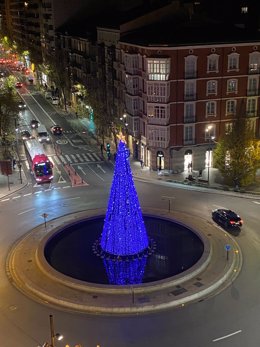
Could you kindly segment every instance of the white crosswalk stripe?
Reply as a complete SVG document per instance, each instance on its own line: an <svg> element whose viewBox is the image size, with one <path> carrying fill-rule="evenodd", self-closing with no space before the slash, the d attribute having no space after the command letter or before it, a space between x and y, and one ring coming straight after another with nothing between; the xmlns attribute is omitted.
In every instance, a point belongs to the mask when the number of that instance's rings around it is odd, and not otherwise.
<svg viewBox="0 0 260 347"><path fill-rule="evenodd" d="M69 154L61 155L57 156L57 155L52 156L52 160L58 165L63 164L63 165L68 164L82 163L89 162L89 163L94 162L98 162L102 161L101 157L96 153L82 153L80 154Z"/></svg>

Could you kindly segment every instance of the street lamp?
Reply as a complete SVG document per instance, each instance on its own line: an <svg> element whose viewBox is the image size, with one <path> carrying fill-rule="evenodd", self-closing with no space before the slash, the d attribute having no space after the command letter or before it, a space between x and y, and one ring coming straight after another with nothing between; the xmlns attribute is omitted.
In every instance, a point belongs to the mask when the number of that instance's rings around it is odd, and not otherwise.
<svg viewBox="0 0 260 347"><path fill-rule="evenodd" d="M55 333L54 327L53 316L54 315L49 315L50 323L50 328L51 338L51 342L50 347L55 347L55 339L57 339L59 341L63 339L63 335L59 334L60 333Z"/></svg>
<svg viewBox="0 0 260 347"><path fill-rule="evenodd" d="M126 121L127 115L125 114L124 113L122 117L120 117L121 122L122 121L124 125L124 130L126 138L126 142L128 143L128 133L127 128L128 130L127 126L128 127L127 119Z"/></svg>
<svg viewBox="0 0 260 347"><path fill-rule="evenodd" d="M214 126L211 125L207 126L205 130L208 135L207 134L207 138L209 141L210 147L208 149L207 163L208 169L208 185L210 185L210 173L211 157L211 153L212 151L211 144L214 140L215 138L216 137L211 135L211 130L214 128L212 127Z"/></svg>

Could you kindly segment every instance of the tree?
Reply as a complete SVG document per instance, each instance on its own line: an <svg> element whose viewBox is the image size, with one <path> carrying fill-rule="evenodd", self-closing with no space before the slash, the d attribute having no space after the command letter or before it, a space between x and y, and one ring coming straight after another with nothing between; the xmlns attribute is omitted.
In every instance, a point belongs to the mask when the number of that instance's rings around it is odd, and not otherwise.
<svg viewBox="0 0 260 347"><path fill-rule="evenodd" d="M231 131L227 133L220 139L214 152L214 166L218 168L225 180L227 184L233 184L236 186L245 186L254 182L256 171L260 166L260 143L255 138L249 119L245 117L243 113L237 115L237 117L233 124Z"/></svg>

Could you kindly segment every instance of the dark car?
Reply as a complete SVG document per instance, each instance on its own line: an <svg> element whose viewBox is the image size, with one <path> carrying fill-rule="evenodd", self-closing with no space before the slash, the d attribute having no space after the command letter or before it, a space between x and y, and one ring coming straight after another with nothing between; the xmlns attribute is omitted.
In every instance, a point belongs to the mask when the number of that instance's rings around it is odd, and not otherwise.
<svg viewBox="0 0 260 347"><path fill-rule="evenodd" d="M62 135L63 131L62 127L58 125L53 125L50 129L52 134L55 135Z"/></svg>
<svg viewBox="0 0 260 347"><path fill-rule="evenodd" d="M21 137L23 140L27 140L31 138L31 135L29 131L27 130L21 130Z"/></svg>
<svg viewBox="0 0 260 347"><path fill-rule="evenodd" d="M19 101L18 106L19 109L22 110L26 108L26 104L22 101Z"/></svg>
<svg viewBox="0 0 260 347"><path fill-rule="evenodd" d="M212 211L212 219L216 222L222 226L226 228L233 227L242 227L243 223L243 221L238 214L237 214L233 211L226 209L217 209Z"/></svg>
<svg viewBox="0 0 260 347"><path fill-rule="evenodd" d="M38 120L33 119L33 121L32 119L30 124L32 129L37 129L39 125L39 124Z"/></svg>

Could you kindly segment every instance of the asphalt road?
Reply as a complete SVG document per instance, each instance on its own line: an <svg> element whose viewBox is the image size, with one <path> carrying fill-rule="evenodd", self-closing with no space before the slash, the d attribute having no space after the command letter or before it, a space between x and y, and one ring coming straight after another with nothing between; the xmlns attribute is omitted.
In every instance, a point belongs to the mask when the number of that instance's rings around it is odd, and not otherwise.
<svg viewBox="0 0 260 347"><path fill-rule="evenodd" d="M142 208L157 208L163 210L168 210L168 201L162 197L167 196L174 198L171 209L188 212L191 216L198 215L207 220L211 226L212 222L210 212L215 207L229 207L241 214L244 220L244 226L239 236L234 236L242 249L243 257L243 267L241 273L232 285L215 297L177 309L169 310L154 314L123 317L76 314L57 310L46 305L41 305L29 299L12 286L8 279L5 269L6 258L11 245L33 227L43 222L42 213L48 213L48 220L79 210L106 207L112 176L112 167L102 166L104 181L94 173L90 176L90 169L85 165L87 176L91 177L88 186L72 188L65 183L54 182L51 189L41 188L30 185L1 202L0 219L2 226L0 236L1 253L0 260L0 327L1 347L34 347L42 344L50 339L49 314L53 314L55 331L64 334L64 341L56 343L56 346L74 346L79 343L84 347L94 346L109 347L148 347L171 346L184 347L234 346L239 347L259 345L260 333L258 327L259 315L259 296L260 282L259 278L260 258L259 217L260 205L256 203L254 198L250 199L234 197L217 193L206 193L192 190L187 187L183 189L176 188L170 183L157 182L156 184L135 181ZM73 145L66 149L71 153ZM45 117L43 112L40 117Z"/></svg>

